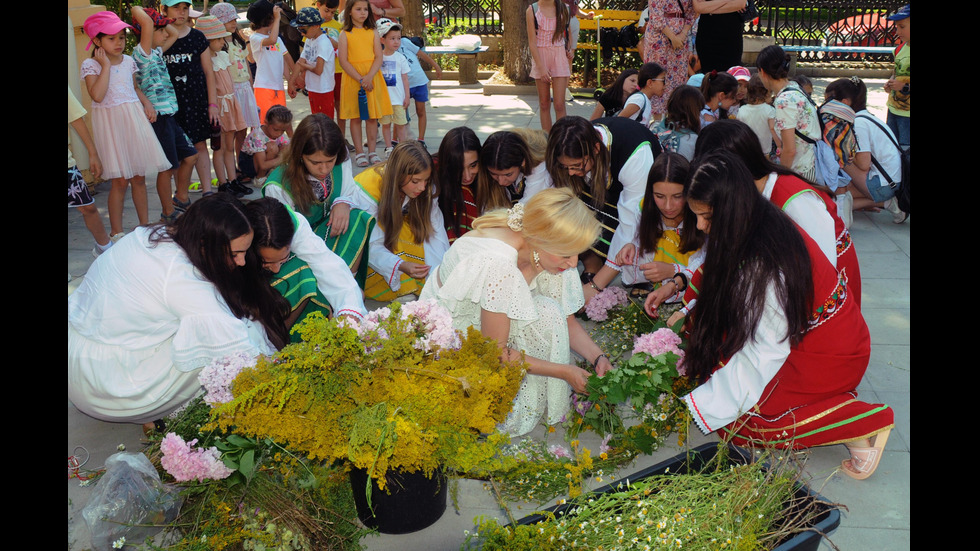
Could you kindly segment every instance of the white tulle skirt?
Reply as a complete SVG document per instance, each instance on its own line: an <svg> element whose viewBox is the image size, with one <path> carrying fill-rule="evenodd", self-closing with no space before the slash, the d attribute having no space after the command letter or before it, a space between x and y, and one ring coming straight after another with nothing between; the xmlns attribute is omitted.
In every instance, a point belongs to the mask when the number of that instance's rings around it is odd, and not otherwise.
<svg viewBox="0 0 980 551"><path fill-rule="evenodd" d="M103 168L102 178L109 180L116 178L130 178L171 169L171 164L168 160L139 102L129 102L106 108L93 107L92 112L94 139Z"/></svg>

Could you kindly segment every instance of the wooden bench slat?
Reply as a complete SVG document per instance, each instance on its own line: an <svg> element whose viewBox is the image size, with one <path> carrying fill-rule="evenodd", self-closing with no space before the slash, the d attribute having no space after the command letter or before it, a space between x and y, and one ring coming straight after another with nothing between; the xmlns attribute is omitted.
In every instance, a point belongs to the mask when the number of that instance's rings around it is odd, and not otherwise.
<svg viewBox="0 0 980 551"><path fill-rule="evenodd" d="M582 11L593 11L597 16L601 15L605 19L618 19L627 20L632 19L632 21L638 21L642 11L624 10L592 10L582 9ZM582 19L581 21L583 22L588 20Z"/></svg>
<svg viewBox="0 0 980 551"><path fill-rule="evenodd" d="M599 46L595 44L589 43L582 43L580 42L577 46L576 50L598 50ZM636 48L628 48L624 50L627 52L637 53L640 51ZM616 48L615 51L616 53L621 52L620 48Z"/></svg>

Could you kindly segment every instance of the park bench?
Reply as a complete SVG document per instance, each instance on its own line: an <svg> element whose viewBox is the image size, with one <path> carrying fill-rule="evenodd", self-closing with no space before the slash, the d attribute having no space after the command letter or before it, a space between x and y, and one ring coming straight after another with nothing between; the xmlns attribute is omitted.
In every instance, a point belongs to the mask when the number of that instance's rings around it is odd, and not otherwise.
<svg viewBox="0 0 980 551"><path fill-rule="evenodd" d="M459 62L459 84L475 84L478 82L477 75L477 54L488 51L488 46L482 46L472 50L460 49L452 47L442 46L427 46L423 49L427 54L434 55L456 55Z"/></svg>
<svg viewBox="0 0 980 551"><path fill-rule="evenodd" d="M582 10L586 11L594 11L595 16L592 20L579 18L580 32L580 39L576 47L576 51L583 50L586 57L585 72L586 80L590 73L594 62L597 71L601 70L601 56L600 35L605 32L619 32L624 26L638 22L642 12L629 10ZM624 50L628 52L637 53L638 49L634 47ZM583 40L581 30L587 33ZM591 55L593 51L597 52L595 56ZM638 37L642 42L642 36Z"/></svg>
<svg viewBox="0 0 980 551"><path fill-rule="evenodd" d="M600 50L599 37L600 32L615 30L617 32L624 26L638 22L642 12L627 10L590 10L595 12L595 16L592 20L579 18L580 31L590 31L589 39L584 41L580 40L576 49L587 50ZM630 48L626 51L637 52L637 48Z"/></svg>

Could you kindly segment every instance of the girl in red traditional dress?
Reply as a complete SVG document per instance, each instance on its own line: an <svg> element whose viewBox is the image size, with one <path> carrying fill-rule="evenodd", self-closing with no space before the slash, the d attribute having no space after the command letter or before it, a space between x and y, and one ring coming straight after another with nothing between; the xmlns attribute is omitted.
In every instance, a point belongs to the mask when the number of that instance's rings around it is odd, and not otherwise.
<svg viewBox="0 0 980 551"><path fill-rule="evenodd" d="M703 156L691 171L688 205L698 218L698 228L710 234L697 304L692 314L690 344L685 361L689 375L703 383L684 398L699 428L732 436L735 443L766 442L775 446L796 448L843 443L851 454L842 464L842 470L852 478L868 478L877 467L893 423L894 412L887 405L858 402L856 389L867 367L870 355L870 335L844 274L835 269L812 239L755 189L752 175L737 156L723 149Z"/></svg>
<svg viewBox="0 0 980 551"><path fill-rule="evenodd" d="M439 207L442 212L450 244L471 229L473 220L482 214L475 201L476 178L479 172L479 158L481 147L479 139L472 130L465 126L451 129L442 140L437 159L437 181L439 185L438 195Z"/></svg>

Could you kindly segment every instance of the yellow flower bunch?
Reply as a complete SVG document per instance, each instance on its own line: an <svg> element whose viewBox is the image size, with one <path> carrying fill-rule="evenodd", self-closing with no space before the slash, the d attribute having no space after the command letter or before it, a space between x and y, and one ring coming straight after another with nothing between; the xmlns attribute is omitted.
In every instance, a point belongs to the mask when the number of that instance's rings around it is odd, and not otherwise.
<svg viewBox="0 0 980 551"><path fill-rule="evenodd" d="M524 363L501 363L497 344L471 328L458 350L420 349L417 343L425 336L412 316L400 316L400 304L393 303L389 316L367 329L311 315L298 330L305 342L291 345L271 359L259 361L255 368L242 371L232 385L233 400L214 409L212 421L218 428L260 438L268 438L317 460L342 460L367 471L383 489L388 470L431 473L439 468L469 471L493 468L506 437L495 435L495 427L506 418L525 372ZM480 439L480 433L492 436Z"/></svg>

